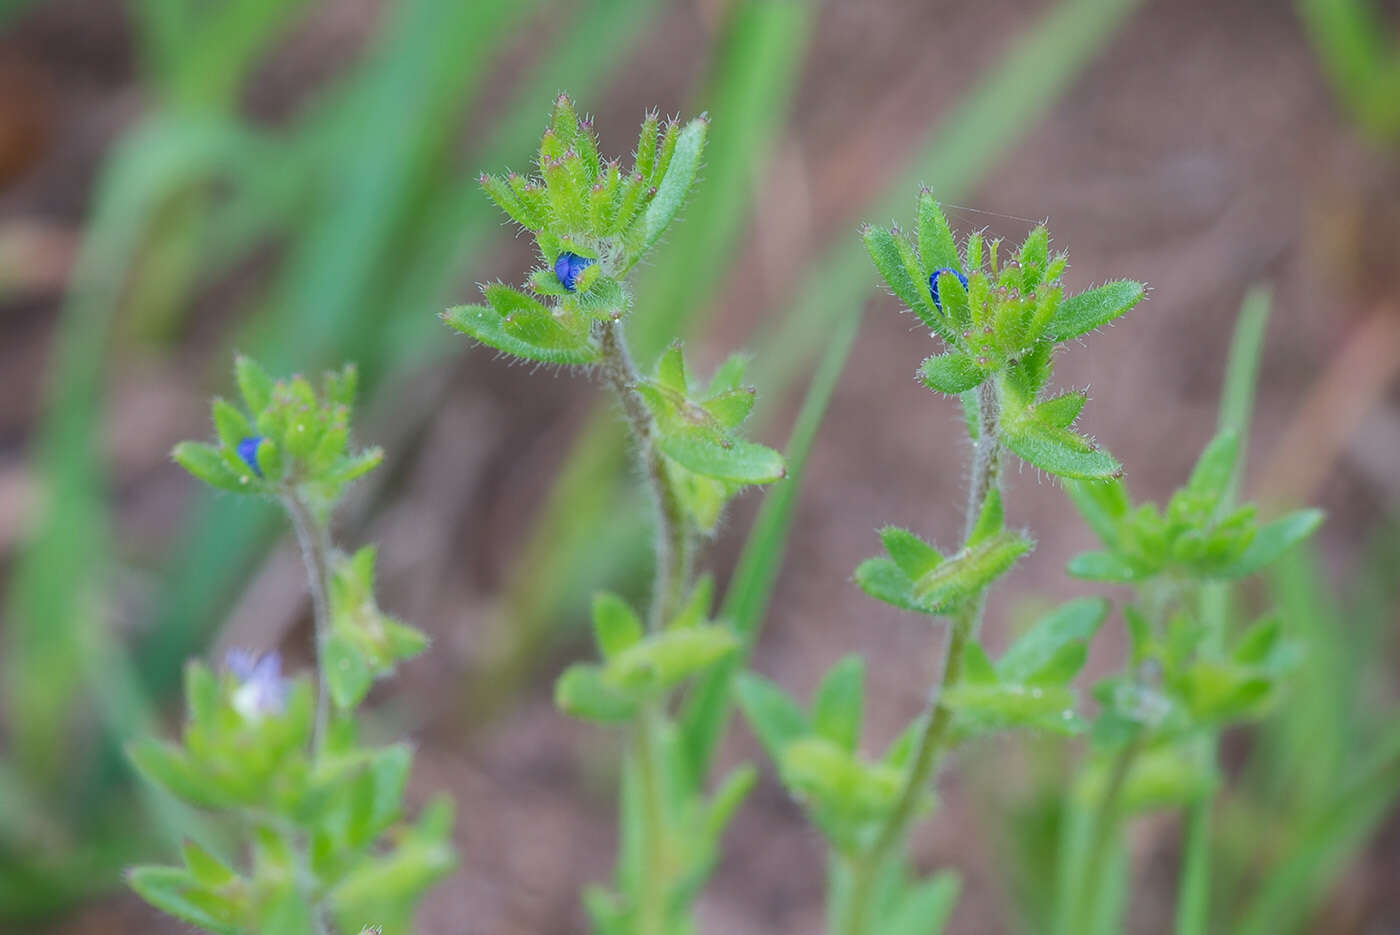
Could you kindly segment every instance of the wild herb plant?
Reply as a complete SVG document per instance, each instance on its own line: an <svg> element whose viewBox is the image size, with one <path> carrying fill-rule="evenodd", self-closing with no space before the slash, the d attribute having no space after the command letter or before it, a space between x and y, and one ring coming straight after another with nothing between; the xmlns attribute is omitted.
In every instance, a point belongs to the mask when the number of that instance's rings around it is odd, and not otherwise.
<svg viewBox="0 0 1400 935"><path fill-rule="evenodd" d="M1056 913L1057 931L1065 934L1117 930L1123 889L1114 858L1121 821L1141 812L1207 805L1221 781L1216 765L1216 732L1256 718L1271 710L1304 648L1287 637L1283 619L1271 613L1231 634L1222 615L1206 612L1212 589L1261 571L1313 532L1323 518L1318 510L1300 510L1262 524L1253 505L1232 506L1240 456L1236 435L1227 429L1216 436L1202 452L1186 485L1174 493L1163 510L1150 503L1133 506L1122 479L1067 483L1067 492L1104 547L1069 561L1068 573L1080 579L1133 586L1135 598L1121 609L1131 648L1125 669L1093 687L1100 710L1092 725L1087 759L1071 790L1070 821L1062 838ZM1206 880L1184 872L1177 932L1204 932Z"/></svg>
<svg viewBox="0 0 1400 935"><path fill-rule="evenodd" d="M693 376L678 342L663 351L649 375L637 369L624 327L634 310L628 275L675 219L699 167L709 125L704 116L686 123L646 116L630 169L601 156L591 123L561 94L542 138L533 176L482 174L481 188L506 214L534 237L540 265L525 278L527 291L497 282L483 287L486 304L450 308L443 316L450 326L507 355L536 362L589 369L601 377L618 399L654 509L654 573L649 606L643 614L618 595L599 594L591 610L599 662L573 664L557 680L555 696L560 709L581 719L623 727L628 737L621 778L619 853L613 892L594 886L585 895L586 908L598 933L663 933L692 931L691 904L714 864L725 825L755 779L748 766L731 773L711 795L689 764L686 740L673 712L680 686L731 658L742 642L727 622L712 619L713 581L694 572L696 550L714 530L727 503L746 486L772 483L785 476L784 460L775 450L744 440L736 433L754 404L754 390L743 382L744 357L730 356L707 381Z"/></svg>
<svg viewBox="0 0 1400 935"><path fill-rule="evenodd" d="M1050 251L1046 227L1035 227L1011 259L1001 255L1001 243L974 232L960 247L931 193L919 194L915 233L867 228L864 243L884 281L946 349L924 360L918 375L933 391L961 397L973 448L965 527L958 548L946 555L914 533L891 525L880 532L886 555L861 563L854 580L870 596L903 609L949 620L946 641L926 707L877 760L859 754L864 668L858 656L842 660L822 680L809 712L769 681L748 673L738 684L741 705L791 794L800 801L832 849L828 914L832 933L939 932L956 896L956 882L946 874L918 880L904 852L911 827L934 806L931 782L941 762L962 743L1010 728L1072 735L1086 731L1071 685L1110 606L1101 597L1073 600L1042 617L993 662L977 640L988 591L1034 545L1028 533L1006 527L1001 494L1002 460L1008 454L1066 482L1110 550L1072 561L1071 573L1100 580L1152 582L1151 610L1124 609L1134 644L1134 676L1106 681L1095 693L1103 709L1092 728L1096 751L1081 783L1103 801L1097 818L1069 844L1061 872L1063 933L1100 931L1097 909L1103 853L1124 793L1151 787L1155 767L1186 751L1200 759L1204 731L1259 710L1273 693L1291 652L1276 621L1264 621L1224 648L1224 635L1205 633L1183 609L1190 581L1240 577L1267 564L1312 530L1319 518L1309 510L1260 527L1251 507L1230 511L1223 506L1235 463L1229 436L1212 445L1188 487L1162 515L1149 507L1129 511L1118 461L1072 428L1086 400L1084 393L1048 391L1056 349L1120 317L1144 296L1141 284L1119 280L1067 297L1060 282L1068 257Z"/></svg>
<svg viewBox="0 0 1400 935"><path fill-rule="evenodd" d="M356 711L375 680L391 674L398 663L421 652L428 645L424 634L382 612L374 599L374 547L346 554L333 547L330 516L349 484L375 467L383 457L379 449L351 450L348 432L357 379L353 366L325 375L319 396L304 377L273 381L252 359L239 357L235 373L246 410L217 398L212 408L217 443L182 442L172 455L187 471L220 491L278 500L291 520L308 573L315 625L315 677L282 675L280 655L233 651L219 670L193 660L185 670L186 719L180 744L148 738L129 747L130 757L142 776L187 803L233 821L240 857L231 861L192 839L183 844L183 866L140 866L128 872L131 886L154 907L218 935L298 935L361 931L408 932L418 899L456 863L450 844L452 805L445 797L434 801L412 824L404 819L402 802L413 753L407 742L374 748L360 743Z"/></svg>

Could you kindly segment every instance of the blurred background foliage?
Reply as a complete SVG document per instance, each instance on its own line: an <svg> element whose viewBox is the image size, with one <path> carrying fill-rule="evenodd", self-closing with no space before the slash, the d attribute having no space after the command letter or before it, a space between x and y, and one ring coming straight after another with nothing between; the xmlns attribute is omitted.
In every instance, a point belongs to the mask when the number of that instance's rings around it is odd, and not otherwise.
<svg viewBox="0 0 1400 935"><path fill-rule="evenodd" d="M359 495L352 522L382 532L390 593L439 643L407 701L384 704L383 730L411 732L428 762L422 784L458 792L465 882L436 897L425 931L472 912L489 932L573 929L579 923L573 891L593 870L577 856L607 842L606 757L552 721L546 686L574 645L593 588L640 589L647 534L618 431L594 410L592 388L564 375L548 393L445 335L435 315L491 270L523 268L524 251L476 188L479 167L523 166L557 91L568 89L616 145L646 106L714 117L698 193L639 286L636 346L653 355L674 335L745 344L755 353L759 435L782 440L817 360L877 294L854 225L895 215L922 182L946 203L971 202L957 222L1016 237L1052 211L1086 282L1127 274L1153 283L1152 323L1115 328L1107 360L1072 372L1126 397L1091 401L1088 417L1149 495L1167 491L1215 424L1214 402L1240 295L1258 280L1276 281L1273 315L1262 298L1242 313L1231 379L1260 391L1248 492L1277 506L1320 501L1333 516L1319 544L1293 555L1265 590L1220 597L1226 606L1280 606L1311 650L1289 700L1261 729L1223 741L1229 789L1198 837L1166 818L1136 835L1132 930L1157 931L1179 883L1156 857L1204 847L1213 879L1207 931L1373 931L1400 924L1395 801L1400 782L1393 634L1399 598L1400 297L1400 45L1394 10L1372 0L1141 2L1134 0L863 5L842 0L510 0L123 0L0 4L0 412L0 720L0 923L30 930L156 931L157 921L115 891L121 867L190 831L191 816L132 782L120 745L166 724L184 658L230 643L304 647L306 609L273 510L197 492L164 462L171 441L200 430L200 399L228 387L235 347L280 372L359 362L370 440L385 447L389 464ZM880 408L937 404L887 385L924 352L880 300L819 434L805 494L791 484L771 500L729 600L756 625L777 586L759 664L802 687L846 650L870 651L889 725L918 693L917 633L873 648L846 578L877 514L955 516L958 451L940 452L936 411L926 439L882 438ZM949 932L1036 926L1049 896L1061 754L996 748L977 752L948 796L949 830L923 843L929 863L975 865ZM821 868L788 880L791 860L809 860L796 813L769 787L706 916L719 931L809 931ZM559 826L492 843L491 804ZM949 476L947 507L899 497L941 470ZM1021 579L1021 592L1069 593L1052 562ZM1144 425L1128 399L1153 397L1166 412ZM798 452L813 443L819 407L792 434ZM1042 540L1050 555L1079 540L1067 531ZM739 542L726 530L716 548L732 566ZM787 528L797 530L787 573L778 573ZM1016 496L1056 499L1025 477ZM996 847L967 846L973 827Z"/></svg>

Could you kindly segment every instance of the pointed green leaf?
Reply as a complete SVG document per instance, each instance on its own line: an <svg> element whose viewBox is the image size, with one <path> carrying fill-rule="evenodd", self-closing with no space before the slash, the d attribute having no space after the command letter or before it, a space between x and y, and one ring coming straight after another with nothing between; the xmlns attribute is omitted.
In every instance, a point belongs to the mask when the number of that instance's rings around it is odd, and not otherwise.
<svg viewBox="0 0 1400 935"><path fill-rule="evenodd" d="M244 929L232 912L219 913L216 908L219 901L208 899L212 894L198 883L186 870L180 868L157 866L138 866L127 871L127 881L136 892L151 905L172 916L216 935L241 935Z"/></svg>
<svg viewBox="0 0 1400 935"><path fill-rule="evenodd" d="M983 382L987 375L977 364L973 358L963 353L954 351L926 358L921 365L920 376L922 382L932 390L950 395L956 395L975 388Z"/></svg>
<svg viewBox="0 0 1400 935"><path fill-rule="evenodd" d="M953 234L941 207L929 191L921 191L918 199L917 218L916 222L919 251L925 268L930 270L944 267L959 268L960 262Z"/></svg>
<svg viewBox="0 0 1400 935"><path fill-rule="evenodd" d="M733 430L743 423L752 410L756 399L753 388L742 388L729 391L705 400L702 405L705 410L727 429Z"/></svg>
<svg viewBox="0 0 1400 935"><path fill-rule="evenodd" d="M904 574L912 581L931 571L944 560L942 555L930 545L911 532L895 526L888 526L879 531L881 540L889 556Z"/></svg>
<svg viewBox="0 0 1400 935"><path fill-rule="evenodd" d="M255 435L254 430L245 415L223 399L216 398L212 405L212 417L218 438L225 445L234 449L243 439Z"/></svg>
<svg viewBox="0 0 1400 935"><path fill-rule="evenodd" d="M1076 674L1086 658L1088 642L1102 624L1108 613L1108 602L1101 598L1082 598L1062 605L1044 616L1014 642L996 663L997 672L1002 681L1022 683L1065 683Z"/></svg>
<svg viewBox="0 0 1400 935"><path fill-rule="evenodd" d="M1056 311L1047 328L1047 334L1054 341L1065 341L1105 325L1123 314L1144 297L1145 292L1142 283L1124 280L1111 282L1065 299Z"/></svg>
<svg viewBox="0 0 1400 935"><path fill-rule="evenodd" d="M334 632L325 642L322 650L324 654L323 665L327 686L337 708L343 711L351 710L362 702L373 682L373 672L369 663L351 640L344 633Z"/></svg>
<svg viewBox="0 0 1400 935"><path fill-rule="evenodd" d="M445 321L452 327L470 336L479 342L511 356L548 363L570 366L587 366L597 362L599 355L598 349L587 336L571 336L571 343L563 346L543 347L530 343L506 329L502 317L492 308L476 305L450 307L443 315Z"/></svg>
<svg viewBox="0 0 1400 935"><path fill-rule="evenodd" d="M1004 511L1000 492L994 486L988 493L967 541L966 545L970 547L983 543L1002 531L1004 527Z"/></svg>
<svg viewBox="0 0 1400 935"><path fill-rule="evenodd" d="M1106 452L1094 448L1088 440L1074 432L1048 424L1030 415L1024 418L1007 422L1003 440L1009 449L1032 466L1057 476L1074 479L1100 479L1117 475L1121 469L1120 464Z"/></svg>
<svg viewBox="0 0 1400 935"><path fill-rule="evenodd" d="M642 622L630 605L620 597L609 592L600 592L593 598L592 615L595 641L604 659L610 659L639 642L643 636L644 628Z"/></svg>
<svg viewBox="0 0 1400 935"><path fill-rule="evenodd" d="M1237 578L1249 575L1269 565L1291 548L1311 535L1322 522L1324 515L1321 510L1307 509L1294 512L1269 523L1259 529L1242 555L1234 562L1216 575L1225 578Z"/></svg>
<svg viewBox="0 0 1400 935"><path fill-rule="evenodd" d="M245 404L248 410L255 415L265 409L271 401L274 383L271 377L251 358L241 354L235 357L235 377Z"/></svg>
<svg viewBox="0 0 1400 935"><path fill-rule="evenodd" d="M604 677L602 667L590 664L573 664L560 676L555 685L555 704L562 712L581 719L606 723L629 721L635 714L637 709L636 700L616 688Z"/></svg>
<svg viewBox="0 0 1400 935"><path fill-rule="evenodd" d="M249 493L256 489L255 478L250 471L236 473L226 462L218 450L208 444L193 442L181 442L172 450L172 458L188 472L198 479L216 488L237 493Z"/></svg>
<svg viewBox="0 0 1400 935"><path fill-rule="evenodd" d="M1011 568L1018 558L1030 550L1031 542L1012 532L1003 532L990 539L959 552L916 581L913 587L913 597L923 606L930 609L954 607L976 596L998 577Z"/></svg>
<svg viewBox="0 0 1400 935"><path fill-rule="evenodd" d="M1022 289L1028 292L1036 287L1041 281L1048 263L1049 234L1045 225L1041 224L1032 230L1023 243L1018 256L1018 261L1022 269Z"/></svg>
<svg viewBox="0 0 1400 935"><path fill-rule="evenodd" d="M656 187L656 193L645 211L643 248L653 245L671 222L684 202L697 173L707 134L708 120L702 117L691 121L680 131L664 175Z"/></svg>
<svg viewBox="0 0 1400 935"><path fill-rule="evenodd" d="M787 474L782 456L774 450L761 445L740 440L732 441L726 448L695 432L674 432L660 437L658 447L663 454L688 470L700 475L737 484L767 484L781 479Z"/></svg>
<svg viewBox="0 0 1400 935"><path fill-rule="evenodd" d="M778 685L752 672L741 672L736 677L734 684L736 700L750 726L771 759L777 762L787 745L812 732L806 714Z"/></svg>
<svg viewBox="0 0 1400 935"><path fill-rule="evenodd" d="M1214 437L1202 452L1194 467L1186 489L1192 494L1211 504L1219 504L1230 485L1234 476L1238 459L1238 448L1236 434L1231 431L1223 431Z"/></svg>
<svg viewBox="0 0 1400 935"><path fill-rule="evenodd" d="M927 283L916 283L906 268L896 239L897 235L888 230L871 226L864 229L863 238L867 250L878 271L894 294L908 308L924 317L924 293L927 289Z"/></svg>
<svg viewBox="0 0 1400 935"><path fill-rule="evenodd" d="M1047 424L1068 430L1078 416L1086 400L1086 395L1081 392L1067 392L1038 403L1034 408L1035 416Z"/></svg>
<svg viewBox="0 0 1400 935"><path fill-rule="evenodd" d="M864 697L864 660L855 654L843 658L825 674L817 690L812 707L812 719L814 731L849 752L855 752L859 741Z"/></svg>
<svg viewBox="0 0 1400 935"><path fill-rule="evenodd" d="M881 557L867 559L859 565L852 578L868 596L903 609L923 613L931 613L930 609L924 606L914 597L911 578L891 559Z"/></svg>
<svg viewBox="0 0 1400 935"><path fill-rule="evenodd" d="M689 394L689 382L687 377L682 348L679 342L672 342L661 355L657 363L655 375L656 382L682 396Z"/></svg>

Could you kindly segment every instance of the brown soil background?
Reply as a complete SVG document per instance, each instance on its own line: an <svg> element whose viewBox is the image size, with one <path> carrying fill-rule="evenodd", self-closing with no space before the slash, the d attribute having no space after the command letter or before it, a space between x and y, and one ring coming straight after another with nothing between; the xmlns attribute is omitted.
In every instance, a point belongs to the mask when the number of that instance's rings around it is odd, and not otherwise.
<svg viewBox="0 0 1400 935"><path fill-rule="evenodd" d="M1400 180L1393 156L1369 148L1338 113L1288 5L1270 0L1147 2L1033 131L1014 147L953 221L1019 239L1029 218L1050 217L1056 242L1072 247L1071 288L1122 275L1150 283L1151 299L1124 321L1059 359L1058 382L1092 389L1083 423L1126 463L1135 494L1159 499L1180 481L1211 432L1230 328L1246 288L1267 279L1275 294L1246 489L1322 504L1332 516L1321 537L1331 567L1346 570L1365 536L1400 498L1400 396L1395 387ZM467 674L490 658L501 589L529 518L596 395L586 379L540 378L474 351L410 382L398 405L430 398L437 409L391 489L344 530L347 541L381 543L384 605L431 631L437 648L382 697L381 714L419 744L413 798L444 788L456 795L462 868L428 899L422 931L514 934L582 931L577 888L605 877L612 857L611 742L603 732L561 719L550 705L551 676L583 647L548 658L501 715L482 727L464 707ZM966 455L956 406L932 397L911 378L928 345L886 297L874 300L813 455L785 570L753 666L804 697L839 656L857 649L870 658L867 746L878 749L919 706L936 647L924 623L867 600L849 581L850 570L875 548L874 528L896 520L943 539L959 523ZM747 337L760 310L779 308L802 259L835 237L853 236L860 205L1045 3L863 3L845 0L824 5L779 156L701 355L712 360ZM26 462L65 265L105 151L148 105L138 79L129 25L114 6L70 0L31 10L0 39L0 231L38 235L43 248L30 295L0 304L0 548L11 553L31 494ZM148 548L168 538L191 491L164 459L171 441L203 433L201 373L180 352L165 360L131 353L120 359L109 401L118 533ZM741 934L821 931L821 843L767 775L730 832L727 855L701 905L701 931ZM595 107L605 148L622 149L643 106L683 110L718 17L713 2L672 4ZM969 773L953 767L943 777L944 808L916 841L921 864L961 868L966 884L950 933L1003 932L1011 922ZM1007 513L1036 531L1040 547L990 609L987 638L998 646L1030 593L1054 600L1085 592L1061 573L1061 560L1090 540L1050 481L1012 469ZM375 25L370 0L334 0L321 5L265 68L249 95L249 109L277 120L299 92L337 70ZM1400 899L1393 885L1400 838L1394 819L1341 889L1321 931L1400 932ZM220 642L297 641L303 610L296 557L286 544L265 562ZM1136 841L1140 870L1131 931L1164 932L1175 840L1172 824L1146 823ZM120 893L45 931L68 933L172 933L184 930ZM1306 421L1320 386L1338 394L1348 412L1336 448L1284 444ZM758 498L750 493L709 554L717 569L729 568ZM187 337L194 360L212 343L219 300ZM473 277L509 277L521 257L507 252L483 260ZM759 758L748 729L735 725L725 759ZM1091 667L1113 666L1117 649L1107 637L1097 644Z"/></svg>

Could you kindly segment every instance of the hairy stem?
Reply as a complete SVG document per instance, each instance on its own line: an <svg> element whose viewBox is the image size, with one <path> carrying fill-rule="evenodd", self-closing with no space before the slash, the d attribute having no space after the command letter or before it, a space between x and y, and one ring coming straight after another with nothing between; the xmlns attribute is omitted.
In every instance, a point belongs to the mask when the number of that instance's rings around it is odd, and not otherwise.
<svg viewBox="0 0 1400 935"><path fill-rule="evenodd" d="M938 674L931 689L921 731L912 758L912 762L895 808L882 824L869 847L853 861L851 896L840 932L855 935L867 932L875 883L879 875L905 837L945 747L953 716L952 711L940 702L945 690L957 684L961 677L962 660L967 643L976 637L985 603L981 597L955 615ZM1000 441L999 428L999 403L995 388L989 380L978 389L978 434L970 481L964 540L969 537L988 496L999 484Z"/></svg>
<svg viewBox="0 0 1400 935"><path fill-rule="evenodd" d="M312 599L315 628L315 649L318 677L318 694L313 742L315 750L320 750L325 740L328 727L330 702L328 679L323 656L330 629L329 605L328 601L330 546L329 531L325 523L319 521L297 491L293 491L282 496L283 503L292 521L306 570Z"/></svg>
<svg viewBox="0 0 1400 935"><path fill-rule="evenodd" d="M656 446L653 419L636 387L641 379L624 342L619 321L602 325L601 342L603 351L602 372L619 397L625 417L638 449L639 457L653 497L657 520L655 571L649 626L654 631L660 629L678 610L688 588L692 562L693 540L683 508L667 476L661 454Z"/></svg>

